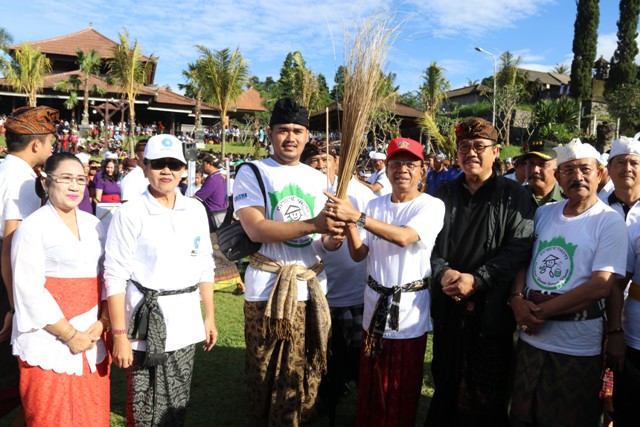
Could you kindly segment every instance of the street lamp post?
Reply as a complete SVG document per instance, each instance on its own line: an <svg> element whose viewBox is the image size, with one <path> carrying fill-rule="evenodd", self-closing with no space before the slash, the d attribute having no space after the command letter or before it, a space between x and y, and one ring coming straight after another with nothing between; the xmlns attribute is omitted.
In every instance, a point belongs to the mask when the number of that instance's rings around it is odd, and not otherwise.
<svg viewBox="0 0 640 427"><path fill-rule="evenodd" d="M490 55L493 59L494 63L493 84L493 108L492 123L494 127L496 123L496 88L497 66L497 60L496 56L491 53L480 47L475 47L475 50L485 54Z"/></svg>

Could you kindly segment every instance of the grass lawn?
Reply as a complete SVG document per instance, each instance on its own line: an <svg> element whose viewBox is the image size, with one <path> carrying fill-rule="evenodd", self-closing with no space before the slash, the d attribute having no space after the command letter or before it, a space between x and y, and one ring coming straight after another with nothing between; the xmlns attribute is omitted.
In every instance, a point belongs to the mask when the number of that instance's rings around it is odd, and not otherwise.
<svg viewBox="0 0 640 427"><path fill-rule="evenodd" d="M219 333L218 343L211 352L206 353L197 345L190 403L185 426L209 426L232 427L245 425L243 297L232 295L235 285L215 292L216 322ZM112 365L111 382L111 426L125 426L126 382L124 371ZM429 336L424 368L425 372L416 425L423 426L428 405L433 392L430 368L431 352L431 336ZM338 407L335 425L341 427L353 426L355 422L356 398L355 391L356 385L352 382L350 394L343 399ZM0 420L0 427L9 427L15 413ZM329 426L328 418L324 418L314 423L311 427L322 427Z"/></svg>
<svg viewBox="0 0 640 427"><path fill-rule="evenodd" d="M230 287L215 292L216 322L219 333L218 343L210 353L204 353L199 345L196 350L195 366L186 426L217 426L232 427L245 425L244 364L243 297L231 295L234 287ZM111 378L111 426L125 426L126 381L123 370L113 367ZM423 426L429 401L433 392L430 371L431 349L431 338L429 336L428 353L425 359L425 377L416 425ZM353 426L355 422L355 383L352 383L350 394L342 400L338 408L336 426ZM329 426L328 419L320 419L313 427Z"/></svg>

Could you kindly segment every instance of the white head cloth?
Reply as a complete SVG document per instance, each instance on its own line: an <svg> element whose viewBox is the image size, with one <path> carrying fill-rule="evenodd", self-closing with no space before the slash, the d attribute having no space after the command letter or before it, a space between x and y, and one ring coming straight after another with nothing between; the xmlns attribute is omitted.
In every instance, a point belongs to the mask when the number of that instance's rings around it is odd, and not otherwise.
<svg viewBox="0 0 640 427"><path fill-rule="evenodd" d="M592 158L599 162L600 154L592 145L586 143L582 143L579 138L575 138L565 145L553 149L557 152L557 161L558 165L562 164L566 162L575 160L577 159Z"/></svg>

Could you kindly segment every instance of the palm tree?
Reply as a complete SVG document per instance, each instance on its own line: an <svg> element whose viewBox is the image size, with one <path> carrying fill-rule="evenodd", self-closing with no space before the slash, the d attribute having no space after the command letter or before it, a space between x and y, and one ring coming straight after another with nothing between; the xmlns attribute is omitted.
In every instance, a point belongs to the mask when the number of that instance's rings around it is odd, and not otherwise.
<svg viewBox="0 0 640 427"><path fill-rule="evenodd" d="M202 60L198 60L194 63L188 63L188 70L183 70L182 74L185 78L187 82L184 84L178 84L179 88L185 91L185 95L189 97L195 98L196 101L194 110L195 118L195 130L199 130L201 127L201 113L203 93L206 88L206 76Z"/></svg>
<svg viewBox="0 0 640 427"><path fill-rule="evenodd" d="M434 61L425 71L422 77L423 77L424 82L419 88L424 111L433 118L435 118L437 110L447 98L446 92L450 89L450 84L444 75L445 69L441 67Z"/></svg>
<svg viewBox="0 0 640 427"><path fill-rule="evenodd" d="M105 90L94 85L90 87L89 80L91 75L96 75L100 72L101 59L98 53L93 49L87 53L78 48L77 53L77 63L82 74L72 74L68 80L59 81L54 84L54 90L69 92L69 97L64 104L67 109L72 109L78 104L78 96L77 91L83 86L83 112L81 125L85 126L89 126L89 93L97 93L101 95L106 94Z"/></svg>
<svg viewBox="0 0 640 427"><path fill-rule="evenodd" d="M123 94L126 95L129 105L129 133L128 137L130 154L133 158L135 119L135 100L141 86L145 86L148 73L151 71L153 63L156 59L152 54L147 61L143 59L142 49L135 39L132 47L130 47L130 38L126 28L123 32L118 34L120 43L113 47L113 57L108 64L108 74L119 87Z"/></svg>
<svg viewBox="0 0 640 427"><path fill-rule="evenodd" d="M226 138L224 126L226 122L226 117L229 105L239 97L242 92L243 86L248 79L249 75L249 70L247 61L243 58L238 48L233 51L227 48L213 51L206 47L201 45L195 45L200 53L199 61L202 61L203 66L206 78L207 91L204 92L211 97L206 100L220 107L220 118L222 125L222 137L221 154L224 158L226 147Z"/></svg>
<svg viewBox="0 0 640 427"><path fill-rule="evenodd" d="M505 51L500 56L500 63L498 75L498 86L511 85L516 84L518 77L521 77L521 73L519 69L524 59L522 56L516 56L509 51Z"/></svg>
<svg viewBox="0 0 640 427"><path fill-rule="evenodd" d="M7 50L8 46L12 43L13 43L13 38L5 29L0 27L0 48L3 52L8 53Z"/></svg>
<svg viewBox="0 0 640 427"><path fill-rule="evenodd" d="M37 93L41 91L44 83L44 76L51 71L51 61L36 48L25 42L19 48L14 51L13 57L11 62L6 64L5 75L8 85L12 86L17 91L27 94L29 106L35 107L37 103L36 99Z"/></svg>
<svg viewBox="0 0 640 427"><path fill-rule="evenodd" d="M90 90L89 85L89 80L92 75L96 75L100 72L101 60L100 56L96 51L92 49L87 53L80 49L77 49L77 61L80 70L83 74L83 84L84 88L83 101L83 112L81 124L88 126L89 124L89 94ZM94 86L91 90L96 92L97 88Z"/></svg>
<svg viewBox="0 0 640 427"><path fill-rule="evenodd" d="M552 72L555 73L565 75L569 75L570 73L570 66L565 64L557 64L553 67Z"/></svg>

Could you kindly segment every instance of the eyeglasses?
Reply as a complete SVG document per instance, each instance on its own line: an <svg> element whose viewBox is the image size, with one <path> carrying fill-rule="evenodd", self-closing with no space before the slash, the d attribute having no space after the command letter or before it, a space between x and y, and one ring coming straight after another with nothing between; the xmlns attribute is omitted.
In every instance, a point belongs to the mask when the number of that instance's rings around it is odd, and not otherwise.
<svg viewBox="0 0 640 427"><path fill-rule="evenodd" d="M170 171L176 172L181 170L185 165L180 161L176 159L171 159L163 158L159 159L149 160L149 164L153 170L162 170L168 167Z"/></svg>
<svg viewBox="0 0 640 427"><path fill-rule="evenodd" d="M394 169L398 169L404 166L410 171L412 171L420 167L420 164L417 164L413 161L406 161L394 160L388 162L388 166L389 166Z"/></svg>
<svg viewBox="0 0 640 427"><path fill-rule="evenodd" d="M583 166L573 167L569 167L559 168L558 171L560 174L566 177L570 177L574 175L576 171L580 171L581 175L585 176L589 176L596 170L592 167L587 165L581 165Z"/></svg>
<svg viewBox="0 0 640 427"><path fill-rule="evenodd" d="M88 179L84 176L76 176L76 177L69 175L54 175L51 174L47 175L53 177L53 181L60 184L71 184L72 181L76 181L77 185L83 186L88 184Z"/></svg>
<svg viewBox="0 0 640 427"><path fill-rule="evenodd" d="M472 149L474 150L476 154L480 154L484 152L487 147L492 147L496 145L495 143L486 145L479 142L473 144L467 143L460 144L457 148L458 153L465 154L470 153L468 152Z"/></svg>

